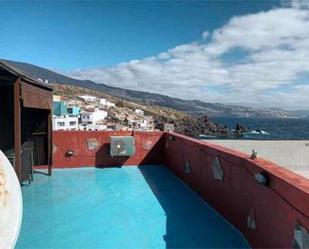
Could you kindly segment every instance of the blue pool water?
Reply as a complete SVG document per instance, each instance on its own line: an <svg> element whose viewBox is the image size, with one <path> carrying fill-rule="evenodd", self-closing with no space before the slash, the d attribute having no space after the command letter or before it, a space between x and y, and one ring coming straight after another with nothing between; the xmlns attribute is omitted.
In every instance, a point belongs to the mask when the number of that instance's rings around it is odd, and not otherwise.
<svg viewBox="0 0 309 249"><path fill-rule="evenodd" d="M22 187L24 207L23 220L20 236L16 248L120 248L222 248L248 248L248 244L239 232L222 218L165 167L158 166L151 166L112 168L97 169L93 168L54 170L51 177L36 173L33 184Z"/></svg>

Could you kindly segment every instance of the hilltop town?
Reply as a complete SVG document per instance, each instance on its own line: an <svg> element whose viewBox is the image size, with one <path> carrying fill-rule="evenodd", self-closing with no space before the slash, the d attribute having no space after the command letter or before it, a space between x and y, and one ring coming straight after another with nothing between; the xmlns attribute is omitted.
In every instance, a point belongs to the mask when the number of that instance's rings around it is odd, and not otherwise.
<svg viewBox="0 0 309 249"><path fill-rule="evenodd" d="M183 118L188 115L166 108L158 108L154 106L151 107L146 105L131 102L100 92L83 88L64 85L53 84L55 91L53 102L53 130L108 130L112 131L125 130L137 130L150 131L161 128L167 130L174 131L174 127L173 120L177 120ZM165 121L160 128L159 122L161 121Z"/></svg>
<svg viewBox="0 0 309 249"><path fill-rule="evenodd" d="M216 135L227 136L231 132L225 127L221 127L209 121L207 117L196 118L182 112L169 108L161 107L153 105L149 105L145 103L133 102L101 92L89 89L60 84L53 84L54 90L53 117L53 130L91 130L95 131L102 130L116 131L123 130L139 130L146 131L159 130L172 131L196 137L202 134L207 135Z"/></svg>
<svg viewBox="0 0 309 249"><path fill-rule="evenodd" d="M111 102L105 98L101 98L90 95L80 95L72 98L64 100L65 98L58 95L53 95L53 129L56 130L125 130L133 129L144 130L154 130L154 121L152 116L147 116L142 109L132 109L117 105L113 102Z"/></svg>

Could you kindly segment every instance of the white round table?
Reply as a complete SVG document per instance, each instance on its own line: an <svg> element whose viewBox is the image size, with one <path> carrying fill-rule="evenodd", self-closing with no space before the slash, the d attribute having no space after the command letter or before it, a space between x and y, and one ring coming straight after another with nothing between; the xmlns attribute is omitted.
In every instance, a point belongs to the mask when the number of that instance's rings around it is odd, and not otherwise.
<svg viewBox="0 0 309 249"><path fill-rule="evenodd" d="M19 234L21 224L22 216L22 196L21 191L20 184L14 170L12 165L0 149L0 249L7 249L14 248Z"/></svg>

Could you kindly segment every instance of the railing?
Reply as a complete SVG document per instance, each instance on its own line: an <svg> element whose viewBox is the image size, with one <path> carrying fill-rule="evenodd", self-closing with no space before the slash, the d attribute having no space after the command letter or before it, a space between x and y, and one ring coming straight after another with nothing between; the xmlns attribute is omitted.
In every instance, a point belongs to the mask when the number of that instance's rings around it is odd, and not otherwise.
<svg viewBox="0 0 309 249"><path fill-rule="evenodd" d="M293 248L295 229L299 226L309 230L309 183L307 179L267 161L260 159L251 160L248 156L242 153L177 134L165 134L165 164L222 215L238 228L245 236L253 248L267 247L278 248Z"/></svg>

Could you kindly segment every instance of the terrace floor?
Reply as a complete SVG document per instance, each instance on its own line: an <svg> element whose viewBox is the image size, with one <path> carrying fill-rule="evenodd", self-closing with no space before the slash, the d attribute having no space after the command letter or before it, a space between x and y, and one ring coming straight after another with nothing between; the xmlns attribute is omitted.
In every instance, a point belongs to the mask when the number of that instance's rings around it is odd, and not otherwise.
<svg viewBox="0 0 309 249"><path fill-rule="evenodd" d="M248 244L240 233L193 192L167 168L162 165L147 166L97 169L93 168L67 169L54 170L52 178L41 174L35 174L33 184L22 187L24 208L21 231L16 248L148 248L249 248Z"/></svg>

